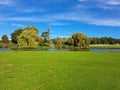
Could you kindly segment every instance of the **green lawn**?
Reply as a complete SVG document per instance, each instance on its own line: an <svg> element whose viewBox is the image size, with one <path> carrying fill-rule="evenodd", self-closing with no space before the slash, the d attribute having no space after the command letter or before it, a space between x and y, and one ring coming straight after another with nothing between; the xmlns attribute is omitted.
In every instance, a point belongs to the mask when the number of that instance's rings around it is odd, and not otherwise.
<svg viewBox="0 0 120 90"><path fill-rule="evenodd" d="M120 53L114 52L99 53L91 52L49 52L29 51L9 51L5 52L0 52L0 90L120 90Z"/></svg>

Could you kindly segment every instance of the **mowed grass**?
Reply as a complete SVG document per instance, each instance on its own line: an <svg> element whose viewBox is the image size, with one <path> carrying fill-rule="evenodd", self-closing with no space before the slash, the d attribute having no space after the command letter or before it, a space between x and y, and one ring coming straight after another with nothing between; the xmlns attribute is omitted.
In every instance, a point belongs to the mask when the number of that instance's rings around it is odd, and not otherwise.
<svg viewBox="0 0 120 90"><path fill-rule="evenodd" d="M9 51L5 52L0 52L0 90L120 90L120 53L114 52L99 53L91 52L49 52L29 51Z"/></svg>

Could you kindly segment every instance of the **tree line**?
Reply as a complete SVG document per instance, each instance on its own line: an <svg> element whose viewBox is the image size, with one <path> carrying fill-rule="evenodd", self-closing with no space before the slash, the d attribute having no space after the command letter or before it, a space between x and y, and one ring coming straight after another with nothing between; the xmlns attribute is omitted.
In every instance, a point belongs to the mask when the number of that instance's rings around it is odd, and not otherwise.
<svg viewBox="0 0 120 90"><path fill-rule="evenodd" d="M120 39L113 38L109 37L102 37L100 38L91 38L90 43L91 44L108 44L112 45L116 44L120 44Z"/></svg>
<svg viewBox="0 0 120 90"><path fill-rule="evenodd" d="M87 36L79 32L72 34L71 37L67 38L63 38L57 37L53 39L48 38L50 37L50 30L49 28L46 32L42 32L42 35L40 36L38 35L39 31L36 27L32 26L26 26L28 27L17 29L19 30L15 30L11 35L11 42L8 38L7 35L3 35L1 38L2 40L0 42L0 47L4 47L21 48L28 48L28 49L41 47L45 47L48 46L46 47L62 48L68 48L75 47L83 49L88 49L90 44L120 44L120 39L111 38L111 37L94 38L90 38Z"/></svg>

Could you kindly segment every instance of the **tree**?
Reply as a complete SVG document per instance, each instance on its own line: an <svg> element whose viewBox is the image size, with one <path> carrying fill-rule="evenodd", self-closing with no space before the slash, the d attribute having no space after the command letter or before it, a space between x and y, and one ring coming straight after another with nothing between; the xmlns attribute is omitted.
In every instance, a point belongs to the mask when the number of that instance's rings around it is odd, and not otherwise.
<svg viewBox="0 0 120 90"><path fill-rule="evenodd" d="M23 29L17 29L19 30L15 30L11 35L12 42L16 44L18 43L17 38L23 31Z"/></svg>
<svg viewBox="0 0 120 90"><path fill-rule="evenodd" d="M117 39L117 44L120 44L120 39Z"/></svg>
<svg viewBox="0 0 120 90"><path fill-rule="evenodd" d="M39 36L36 36L36 41L40 44L44 43L43 42L43 39Z"/></svg>
<svg viewBox="0 0 120 90"><path fill-rule="evenodd" d="M70 46L74 45L74 40L71 36L69 39L68 37L66 44Z"/></svg>
<svg viewBox="0 0 120 90"><path fill-rule="evenodd" d="M62 39L58 37L56 38L54 44L55 42L55 47L59 49L62 48L63 45L62 40Z"/></svg>
<svg viewBox="0 0 120 90"><path fill-rule="evenodd" d="M24 28L24 31L17 37L18 47L21 48L36 48L38 46L40 39L38 35L38 29L35 27L28 27Z"/></svg>
<svg viewBox="0 0 120 90"><path fill-rule="evenodd" d="M10 42L9 41L7 35L3 35L2 38L2 43L6 44Z"/></svg>
<svg viewBox="0 0 120 90"><path fill-rule="evenodd" d="M72 35L73 43L74 47L85 48L89 48L90 39L86 36L81 33L77 32L79 33L76 33Z"/></svg>
<svg viewBox="0 0 120 90"><path fill-rule="evenodd" d="M106 37L102 37L101 39L100 37L102 44L108 44L108 38Z"/></svg>
<svg viewBox="0 0 120 90"><path fill-rule="evenodd" d="M49 42L50 31L49 27L48 30L46 32L42 32L41 38L42 36L44 38L44 42L47 43Z"/></svg>
<svg viewBox="0 0 120 90"><path fill-rule="evenodd" d="M0 43L2 43L2 40L0 40Z"/></svg>
<svg viewBox="0 0 120 90"><path fill-rule="evenodd" d="M98 39L96 38L91 38L90 40L90 44L97 44Z"/></svg>
<svg viewBox="0 0 120 90"><path fill-rule="evenodd" d="M28 26L25 28L23 29L27 31L27 32L31 31L31 30L36 32L38 35L39 31L36 27L32 26Z"/></svg>

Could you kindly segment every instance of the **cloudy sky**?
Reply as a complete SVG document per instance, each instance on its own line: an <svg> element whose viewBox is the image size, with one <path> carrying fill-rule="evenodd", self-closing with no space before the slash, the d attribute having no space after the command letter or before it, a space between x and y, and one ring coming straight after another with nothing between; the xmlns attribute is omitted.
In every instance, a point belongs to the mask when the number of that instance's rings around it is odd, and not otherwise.
<svg viewBox="0 0 120 90"><path fill-rule="evenodd" d="M9 36L9 39L12 32L19 28L22 28L26 26L36 26L39 30L39 34L40 36L42 32L47 30L48 26L51 30L51 38L58 37L56 36L63 37L68 37L72 34L76 32L81 32L90 37L102 37L106 36L109 37L120 38L120 0L0 0L0 37L5 34Z"/></svg>

